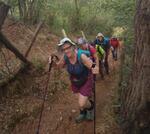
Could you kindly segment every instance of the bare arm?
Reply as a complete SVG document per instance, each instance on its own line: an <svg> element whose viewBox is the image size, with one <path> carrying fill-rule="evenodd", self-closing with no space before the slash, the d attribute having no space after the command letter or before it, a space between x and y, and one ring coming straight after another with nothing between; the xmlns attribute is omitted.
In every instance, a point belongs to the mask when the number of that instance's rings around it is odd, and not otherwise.
<svg viewBox="0 0 150 134"><path fill-rule="evenodd" d="M95 53L93 54L95 55L93 55L97 66L99 67L99 61L97 52Z"/></svg>
<svg viewBox="0 0 150 134"><path fill-rule="evenodd" d="M54 63L55 67L60 68L64 67L65 63L64 58L64 54L61 54L61 57L59 53L58 55L58 52L54 52L56 53L52 53L49 57L49 63L53 62L52 61L52 57L54 56L53 60L55 64ZM58 58L57 60L55 57L56 55Z"/></svg>
<svg viewBox="0 0 150 134"><path fill-rule="evenodd" d="M91 59L84 54L81 54L81 59L83 64L89 69L91 69L91 67L93 63Z"/></svg>
<svg viewBox="0 0 150 134"><path fill-rule="evenodd" d="M102 59L103 60L105 60L106 54L106 53L105 51Z"/></svg>
<svg viewBox="0 0 150 134"><path fill-rule="evenodd" d="M89 58L84 54L82 54L81 57L81 59L84 65L89 69L91 69L93 74L98 74L99 72L99 66L96 65L93 69L92 65L93 63L91 59Z"/></svg>
<svg viewBox="0 0 150 134"><path fill-rule="evenodd" d="M56 63L57 67L60 68L64 67L65 66L64 55L63 55L59 58L61 59L57 62Z"/></svg>

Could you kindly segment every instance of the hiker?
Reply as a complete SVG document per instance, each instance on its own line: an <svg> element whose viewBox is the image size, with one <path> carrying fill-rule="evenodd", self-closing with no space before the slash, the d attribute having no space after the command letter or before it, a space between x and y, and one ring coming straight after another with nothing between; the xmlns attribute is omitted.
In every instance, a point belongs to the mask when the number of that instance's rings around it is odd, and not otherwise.
<svg viewBox="0 0 150 134"><path fill-rule="evenodd" d="M91 58L93 62L95 62L98 67L99 64L99 60L97 55L96 50L91 44L87 42L84 38L80 37L79 39L78 37L77 43L80 49L89 51L90 53L90 58Z"/></svg>
<svg viewBox="0 0 150 134"><path fill-rule="evenodd" d="M99 71L99 70L98 66L94 63L92 61L84 52L83 50L79 49L77 50L74 42L73 42L68 38L65 37L65 38L60 41L60 45L59 43L58 46L61 50L63 53L63 54L60 59L56 64L60 68L65 66L67 69L70 78L72 91L78 95L78 101L80 112L80 113L75 120L78 123L84 120L93 120L93 114L92 116L93 108L93 104L88 98L92 95L93 81L93 74L97 74ZM49 62L51 62L51 57L50 55Z"/></svg>
<svg viewBox="0 0 150 134"><path fill-rule="evenodd" d="M116 62L118 57L117 55L118 51L119 43L118 39L115 37L111 37L110 41L109 42L111 46L112 57Z"/></svg>
<svg viewBox="0 0 150 134"><path fill-rule="evenodd" d="M77 41L78 47L83 50L89 51L90 53L90 57L94 63L96 63L97 66L99 66L99 60L97 55L96 50L91 44L87 42L84 38L80 37L77 39ZM93 76L94 81L96 81L96 75Z"/></svg>
<svg viewBox="0 0 150 134"><path fill-rule="evenodd" d="M110 48L109 39L105 37L104 36L102 33L98 33L94 42L95 46L98 45L99 45L104 49L105 53L104 65L106 73L107 74L109 74L109 70L108 57Z"/></svg>

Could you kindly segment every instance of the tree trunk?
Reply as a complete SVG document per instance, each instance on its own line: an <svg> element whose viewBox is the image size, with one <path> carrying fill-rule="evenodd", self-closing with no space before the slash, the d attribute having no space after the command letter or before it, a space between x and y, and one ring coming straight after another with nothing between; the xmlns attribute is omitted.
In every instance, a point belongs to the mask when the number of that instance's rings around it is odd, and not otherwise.
<svg viewBox="0 0 150 134"><path fill-rule="evenodd" d="M3 24L8 12L10 7L9 6L4 4L5 3L0 2L0 31Z"/></svg>
<svg viewBox="0 0 150 134"><path fill-rule="evenodd" d="M24 5L22 0L18 0L18 5L20 17L20 19L22 19L24 15L23 6L24 8L23 4Z"/></svg>
<svg viewBox="0 0 150 134"><path fill-rule="evenodd" d="M18 0L18 7L20 16L20 20L21 19L26 23L32 24L36 24L38 22L40 10L38 6L36 6L40 3L39 2L38 0Z"/></svg>
<svg viewBox="0 0 150 134"><path fill-rule="evenodd" d="M27 16L28 12L27 14L28 10L27 8L28 4L27 6L27 0L18 0L18 7L20 16L20 20L21 19L25 22L27 20L28 14Z"/></svg>
<svg viewBox="0 0 150 134"><path fill-rule="evenodd" d="M74 31L76 31L80 29L80 14L79 1L77 0L75 0L75 9L76 13L74 17L75 17L75 21L74 19L76 25L74 25Z"/></svg>
<svg viewBox="0 0 150 134"><path fill-rule="evenodd" d="M124 119L123 125L124 134L146 134L150 133L150 1L148 0L137 0L137 4L135 20L135 48L133 60L133 70L130 78L130 82L128 88L124 92L124 96L122 100L121 114Z"/></svg>

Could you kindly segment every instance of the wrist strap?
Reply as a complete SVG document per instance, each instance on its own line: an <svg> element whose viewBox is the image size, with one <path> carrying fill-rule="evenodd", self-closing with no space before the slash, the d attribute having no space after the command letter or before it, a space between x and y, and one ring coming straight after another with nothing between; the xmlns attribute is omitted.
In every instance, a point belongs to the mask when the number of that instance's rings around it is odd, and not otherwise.
<svg viewBox="0 0 150 134"><path fill-rule="evenodd" d="M91 67L92 68L94 68L96 65L94 62Z"/></svg>

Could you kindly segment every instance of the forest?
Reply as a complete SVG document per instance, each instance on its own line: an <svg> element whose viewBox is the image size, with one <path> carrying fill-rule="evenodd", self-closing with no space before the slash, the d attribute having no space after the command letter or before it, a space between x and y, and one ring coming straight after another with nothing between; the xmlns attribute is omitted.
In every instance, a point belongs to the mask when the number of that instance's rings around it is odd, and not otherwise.
<svg viewBox="0 0 150 134"><path fill-rule="evenodd" d="M3 134L91 134L150 134L150 128L150 62L149 58L150 54L150 0L132 0L128 1L122 0L0 0L0 133ZM69 71L64 68L56 68L56 61L64 54L64 61L69 49L64 48L66 42L64 42L59 51L58 44L62 43L63 38L67 38L71 44L75 43L76 49L81 49L78 38L82 38L88 45L92 46L98 58L99 64L99 72L93 80L93 93L92 97L93 105L93 119L86 121L88 110L86 110L85 121L78 123L74 121L81 110L80 94L87 98L79 91L78 97L72 93L73 87L71 79L68 75ZM102 44L94 43L100 37L107 40L110 47L107 52L104 47L104 62L98 54L97 46ZM119 59L113 58L115 49L111 43L111 38L117 38L119 45L116 52ZM109 74L107 74L106 63L109 64ZM91 98L88 95L87 106ZM86 51L90 51L88 46ZM51 64L49 58L52 57ZM88 65L83 63L88 69ZM84 90L88 90L89 86ZM65 61L68 68L67 61Z"/></svg>

